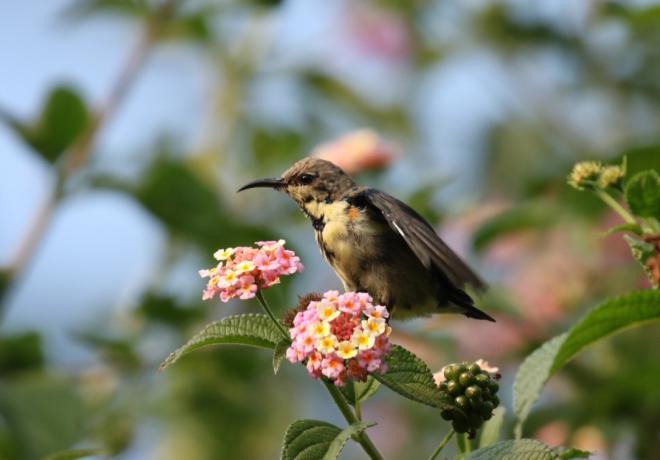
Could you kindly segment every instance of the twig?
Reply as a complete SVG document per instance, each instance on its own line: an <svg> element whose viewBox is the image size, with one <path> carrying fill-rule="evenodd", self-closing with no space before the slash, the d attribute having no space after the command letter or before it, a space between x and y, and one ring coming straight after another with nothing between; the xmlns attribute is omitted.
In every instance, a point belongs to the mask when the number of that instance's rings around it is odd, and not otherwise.
<svg viewBox="0 0 660 460"><path fill-rule="evenodd" d="M65 163L58 170L53 190L41 208L37 211L34 221L7 268L3 270L3 282L0 291L0 323L10 301L10 292L14 290L20 279L33 259L37 249L51 223L56 208L63 195L67 180L87 164L99 133L120 105L145 63L156 42L161 24L172 14L178 0L165 0L159 9L148 19L143 33L138 43L131 53L116 82L111 88L105 103L98 109L90 122L71 147L63 159Z"/></svg>

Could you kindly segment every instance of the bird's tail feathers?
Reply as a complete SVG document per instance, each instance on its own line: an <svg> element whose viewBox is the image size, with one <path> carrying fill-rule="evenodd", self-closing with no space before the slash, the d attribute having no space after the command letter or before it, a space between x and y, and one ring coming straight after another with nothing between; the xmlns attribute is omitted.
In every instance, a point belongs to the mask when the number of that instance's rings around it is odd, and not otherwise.
<svg viewBox="0 0 660 460"><path fill-rule="evenodd" d="M486 313L475 307L472 298L462 290L457 289L449 295L450 302L456 305L460 308L462 314L467 317L482 320L487 320L493 322L496 320Z"/></svg>

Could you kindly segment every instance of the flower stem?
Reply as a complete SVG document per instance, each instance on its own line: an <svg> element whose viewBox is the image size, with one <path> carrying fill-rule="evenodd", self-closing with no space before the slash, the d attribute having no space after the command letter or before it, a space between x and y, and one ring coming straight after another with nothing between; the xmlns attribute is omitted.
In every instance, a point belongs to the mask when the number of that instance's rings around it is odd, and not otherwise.
<svg viewBox="0 0 660 460"><path fill-rule="evenodd" d="M610 195L606 192L602 190L595 190L595 192L599 198L619 214L624 221L631 224L636 224L637 222L635 218L617 201Z"/></svg>
<svg viewBox="0 0 660 460"><path fill-rule="evenodd" d="M284 327L281 322L277 319L268 305L265 299L261 290L257 290L256 295L257 300L258 300L262 307L270 318L280 331L285 339L290 339L289 334Z"/></svg>
<svg viewBox="0 0 660 460"><path fill-rule="evenodd" d="M455 430L452 428L443 439L436 449L431 455L428 460L435 460L443 449L448 443L451 439L455 433Z"/></svg>
<svg viewBox="0 0 660 460"><path fill-rule="evenodd" d="M346 420L351 425L360 422L357 418L341 393L335 385L324 378L323 383ZM382 456L366 433L363 430L360 434L356 435L355 439L362 447L369 457L373 460L383 460Z"/></svg>

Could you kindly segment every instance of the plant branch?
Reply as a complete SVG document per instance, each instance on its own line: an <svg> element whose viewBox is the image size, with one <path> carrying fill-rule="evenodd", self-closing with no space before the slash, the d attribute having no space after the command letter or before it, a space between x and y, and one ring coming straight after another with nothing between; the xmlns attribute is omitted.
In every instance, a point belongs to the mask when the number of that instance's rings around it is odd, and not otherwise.
<svg viewBox="0 0 660 460"><path fill-rule="evenodd" d="M270 318L280 331L285 339L290 339L289 333L286 330L280 321L276 318L265 299L261 290L257 290L256 295L257 300L258 300L262 307Z"/></svg>
<svg viewBox="0 0 660 460"><path fill-rule="evenodd" d="M49 227L58 204L63 195L67 180L87 164L99 133L122 102L143 67L157 40L161 24L168 19L179 0L165 0L161 6L147 19L143 33L138 43L131 53L118 78L110 90L107 99L96 112L92 119L63 158L63 163L58 170L53 190L37 213L33 222L19 246L15 256L3 272L3 282L0 288L0 322L9 302L7 298L10 291L15 289L17 281L25 272Z"/></svg>
<svg viewBox="0 0 660 460"><path fill-rule="evenodd" d="M341 393L334 384L325 379L321 379L324 385L330 394L342 414L348 423L352 425L360 422L357 418ZM364 430L357 435L355 440L360 444L369 457L373 460L383 460L382 456Z"/></svg>
<svg viewBox="0 0 660 460"><path fill-rule="evenodd" d="M451 429L448 433L443 439L435 450L431 455L428 460L435 460L443 449L449 442L455 433L455 429Z"/></svg>
<svg viewBox="0 0 660 460"><path fill-rule="evenodd" d="M596 189L595 192L600 199L621 216L624 221L631 224L637 224L636 220L623 206L610 195L606 191Z"/></svg>

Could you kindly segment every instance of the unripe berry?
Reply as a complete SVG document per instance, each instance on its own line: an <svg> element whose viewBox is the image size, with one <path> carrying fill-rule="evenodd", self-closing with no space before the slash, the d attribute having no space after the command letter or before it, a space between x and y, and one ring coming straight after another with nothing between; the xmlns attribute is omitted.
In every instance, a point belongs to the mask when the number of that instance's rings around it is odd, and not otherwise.
<svg viewBox="0 0 660 460"><path fill-rule="evenodd" d="M469 366L468 365L468 370L471 374L476 376L478 374L481 372L481 369L479 365L475 363L474 363Z"/></svg>
<svg viewBox="0 0 660 460"><path fill-rule="evenodd" d="M459 396L455 398L455 403L459 408L463 409L467 409L468 405L468 399L464 396Z"/></svg>
<svg viewBox="0 0 660 460"><path fill-rule="evenodd" d="M461 373L458 379L459 384L464 387L468 387L472 382L472 378L473 378L472 374L468 372L465 372Z"/></svg>
<svg viewBox="0 0 660 460"><path fill-rule="evenodd" d="M469 398L471 399L475 399L482 396L482 391L480 387L476 385L471 385L473 386L469 386L465 391L465 395Z"/></svg>
<svg viewBox="0 0 660 460"><path fill-rule="evenodd" d="M459 395L462 391L462 390L459 384L456 380L450 380L447 384L447 388L450 394L455 395Z"/></svg>
<svg viewBox="0 0 660 460"><path fill-rule="evenodd" d="M458 376L459 375L458 370L458 366L454 364L453 364L446 366L443 373L444 373L445 378L449 381L450 380L455 380Z"/></svg>

